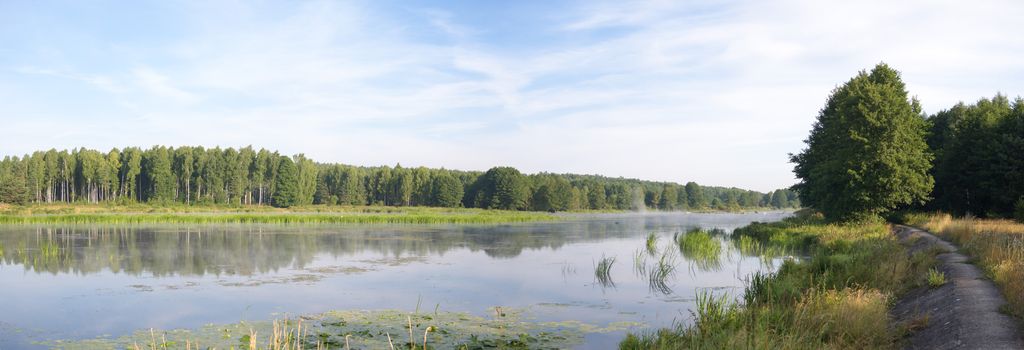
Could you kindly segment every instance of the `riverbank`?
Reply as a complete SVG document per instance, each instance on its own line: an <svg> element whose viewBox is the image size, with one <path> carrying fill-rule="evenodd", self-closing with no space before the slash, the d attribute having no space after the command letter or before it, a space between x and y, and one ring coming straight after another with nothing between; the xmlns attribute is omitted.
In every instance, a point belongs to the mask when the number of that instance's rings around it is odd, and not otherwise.
<svg viewBox="0 0 1024 350"><path fill-rule="evenodd" d="M15 206L0 203L0 224L141 224L145 223L164 224L491 224L557 221L572 215L630 213L625 211L607 210L588 210L559 213L468 208L451 208L425 207L310 205L281 208L266 206L237 206L169 204L163 205L134 203L130 204L52 203ZM745 208L732 211L696 211L696 213L726 213L773 212L778 210ZM650 213L669 213L660 211L650 211Z"/></svg>
<svg viewBox="0 0 1024 350"><path fill-rule="evenodd" d="M550 221L562 220L560 216L544 212L535 212L457 208L358 206L329 206L321 205L299 206L285 209L266 206L204 206L131 204L125 205L103 204L35 204L33 205L0 207L0 224L141 224L145 223L168 224L488 224Z"/></svg>
<svg viewBox="0 0 1024 350"><path fill-rule="evenodd" d="M785 260L777 273L770 275L755 275L749 278L745 292L740 296L705 294L699 295L692 324L651 332L630 335L620 345L620 349L735 348L885 348L895 346L907 333L909 329L890 326L888 305L898 296L927 283L928 270L935 264L935 250L911 251L892 234L888 224L881 222L849 224L828 224L820 216L804 214L775 223L755 223L735 231L732 238L743 241L749 246L774 247L804 258Z"/></svg>

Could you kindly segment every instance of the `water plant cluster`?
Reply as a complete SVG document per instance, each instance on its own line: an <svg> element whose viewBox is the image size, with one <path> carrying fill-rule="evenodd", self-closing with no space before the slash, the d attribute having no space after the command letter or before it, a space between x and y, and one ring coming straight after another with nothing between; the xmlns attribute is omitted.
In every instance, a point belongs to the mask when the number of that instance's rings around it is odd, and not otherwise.
<svg viewBox="0 0 1024 350"><path fill-rule="evenodd" d="M606 287L614 287L614 282L611 277L611 269L617 259L614 257L607 257L603 256L595 265L595 278L601 286Z"/></svg>
<svg viewBox="0 0 1024 350"><path fill-rule="evenodd" d="M791 251L803 252L803 259L786 259L775 274L756 273L747 278L747 287L742 296L734 297L706 292L698 296L691 323L678 323L671 328L631 334L619 344L621 349L669 349L690 348L713 349L736 348L794 348L805 349L854 348L877 348L889 346L902 335L900 327L890 327L887 307L894 296L914 287L925 285L927 272L934 264L934 252L919 252L912 255L890 234L888 226L881 222L863 222L855 224L828 224L821 216L805 214L776 223L751 225L734 231L734 242L744 250L752 251L774 246ZM690 243L691 248L699 250L702 244Z"/></svg>
<svg viewBox="0 0 1024 350"><path fill-rule="evenodd" d="M158 330L141 330L133 334L113 339L103 338L72 341L57 341L45 344L56 347L83 349L105 349L114 348L137 349L275 349L290 350L313 349L508 349L566 348L581 344L585 333L603 333L621 331L636 324L617 323L599 327L579 322L532 322L527 320L524 309L494 307L487 313L491 316L486 317L460 312L410 312L395 310L363 311L335 311L292 318L285 317L269 321L245 322L223 325L209 325L198 329Z"/></svg>
<svg viewBox="0 0 1024 350"><path fill-rule="evenodd" d="M657 233L648 233L643 246L636 249L632 257L633 262L632 269L636 275L647 280L651 293L672 294L672 289L670 284L677 271L680 257L684 257L696 268L702 271L714 270L721 267L721 261L724 250L722 240L716 237L724 236L724 231L717 229L708 230L702 229L693 229L684 234L677 233L673 235L669 245L663 246L659 245L660 237ZM601 263L596 264L595 273L599 284L603 286L614 286L614 283L607 283L612 280L609 272L611 263L615 262L614 258L602 257Z"/></svg>

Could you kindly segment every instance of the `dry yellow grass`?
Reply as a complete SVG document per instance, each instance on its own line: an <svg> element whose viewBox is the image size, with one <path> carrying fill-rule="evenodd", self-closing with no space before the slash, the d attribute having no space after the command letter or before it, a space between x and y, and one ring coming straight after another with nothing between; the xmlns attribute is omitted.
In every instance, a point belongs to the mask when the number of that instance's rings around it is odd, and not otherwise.
<svg viewBox="0 0 1024 350"><path fill-rule="evenodd" d="M930 215L911 215L907 220L909 224L922 227L930 231L953 241L960 246L968 255L977 260L979 264L999 286L1009 304L1009 311L1019 318L1024 317L1024 224L1009 220L966 218L954 218L947 214L932 214Z"/></svg>
<svg viewBox="0 0 1024 350"><path fill-rule="evenodd" d="M798 304L793 328L800 329L818 330L814 333L832 340L832 344L839 347L860 348L879 348L888 345L888 321L887 296L879 290L871 289L849 288L842 290L810 290Z"/></svg>

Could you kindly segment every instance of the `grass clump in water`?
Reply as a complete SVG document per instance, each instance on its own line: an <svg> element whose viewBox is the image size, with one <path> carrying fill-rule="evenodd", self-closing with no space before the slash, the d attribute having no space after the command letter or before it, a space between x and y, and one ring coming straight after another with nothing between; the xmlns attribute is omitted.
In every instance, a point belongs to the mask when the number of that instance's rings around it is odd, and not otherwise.
<svg viewBox="0 0 1024 350"><path fill-rule="evenodd" d="M657 246L659 237L653 232L648 234L646 241L646 247L647 251L651 256L655 256L657 253Z"/></svg>
<svg viewBox="0 0 1024 350"><path fill-rule="evenodd" d="M931 260L908 257L906 248L898 243L884 223L831 224L814 215L803 215L776 223L755 224L739 229L733 237L737 242L743 234L751 238L745 244L750 248L775 245L800 250L807 256L799 261L785 260L776 273L768 274L757 273L747 278L747 288L740 300L731 300L723 295L715 296L708 294L698 296L692 324L678 324L672 328L630 334L620 344L620 349L671 349L690 348L713 349L738 348L838 349L857 348L882 348L894 346L897 336L889 327L888 304L894 296L918 285L923 285Z"/></svg>
<svg viewBox="0 0 1024 350"><path fill-rule="evenodd" d="M698 229L692 230L685 234L676 237L680 253L689 260L693 261L700 270L705 271L712 270L720 268L721 264L722 245L720 241L713 236L711 232L705 230Z"/></svg>
<svg viewBox="0 0 1024 350"><path fill-rule="evenodd" d="M672 290L668 284L668 279L675 274L676 266L676 261L675 256L668 249L661 254L659 258L651 268L648 275L648 283L651 291L667 295L672 293Z"/></svg>
<svg viewBox="0 0 1024 350"><path fill-rule="evenodd" d="M611 277L611 270L617 258L613 257L608 257L602 256L602 258L596 263L595 268L595 277L599 284L605 287L614 287L614 282Z"/></svg>
<svg viewBox="0 0 1024 350"><path fill-rule="evenodd" d="M646 265L647 261L647 256L642 248L635 250L633 258L633 263L634 271L638 276L642 276L646 275L647 271Z"/></svg>
<svg viewBox="0 0 1024 350"><path fill-rule="evenodd" d="M59 348L90 349L134 349L136 345L141 349L186 349L186 345L194 349L384 349L502 349L571 348L582 343L584 333L605 333L621 331L634 324L619 323L601 327L574 321L542 323L527 321L521 309L495 308L493 317L484 317L462 312L411 313L397 310L357 311L333 311L290 319L204 326L196 329L160 330L141 330L133 334L114 339L104 338L49 342L41 345Z"/></svg>

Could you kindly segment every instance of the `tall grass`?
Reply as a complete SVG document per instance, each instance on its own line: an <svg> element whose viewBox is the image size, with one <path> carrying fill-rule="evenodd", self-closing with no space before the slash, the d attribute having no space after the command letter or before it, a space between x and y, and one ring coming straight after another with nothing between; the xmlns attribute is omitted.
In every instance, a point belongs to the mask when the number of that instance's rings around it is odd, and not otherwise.
<svg viewBox="0 0 1024 350"><path fill-rule="evenodd" d="M746 279L747 287L740 300L733 300L724 295L699 294L690 324L679 323L672 328L631 334L619 344L621 349L720 349L735 348L758 349L831 349L880 348L893 346L896 335L890 331L887 305L893 296L923 283L926 272L933 262L921 256L908 256L907 250L892 237L886 224L872 222L843 225L825 223L820 217L803 216L769 224L754 224L738 230L738 234L732 237L751 250L761 250L765 246L785 247L802 251L807 257L799 261L787 259L774 274L755 273ZM691 243L695 248L703 243Z"/></svg>
<svg viewBox="0 0 1024 350"><path fill-rule="evenodd" d="M653 233L649 233L646 239L646 247L647 251L651 256L655 256L657 253L657 247L659 236L652 232Z"/></svg>
<svg viewBox="0 0 1024 350"><path fill-rule="evenodd" d="M714 270L721 267L722 244L719 240L712 236L712 233L705 230L697 229L682 235L677 236L677 242L681 255L694 263L702 271Z"/></svg>
<svg viewBox="0 0 1024 350"><path fill-rule="evenodd" d="M595 277L599 284L604 287L613 287L615 286L614 282L611 277L611 269L615 262L616 261L616 257L607 257L603 256L595 265Z"/></svg>
<svg viewBox="0 0 1024 350"><path fill-rule="evenodd" d="M648 273L648 279L649 289L653 292L657 292L663 294L671 294L672 290L668 285L668 279L675 274L676 266L676 262L675 255L669 250L665 250L660 256Z"/></svg>
<svg viewBox="0 0 1024 350"><path fill-rule="evenodd" d="M904 217L904 221L911 225L921 227L952 241L961 247L966 254L974 258L999 287L1008 303L1008 311L1019 318L1024 318L1024 224L1009 220L966 218L954 218L947 214L909 214Z"/></svg>
<svg viewBox="0 0 1024 350"><path fill-rule="evenodd" d="M642 276L646 275L647 271L646 265L647 261L645 252L642 247L635 251L633 258L633 263L634 271L638 276Z"/></svg>

